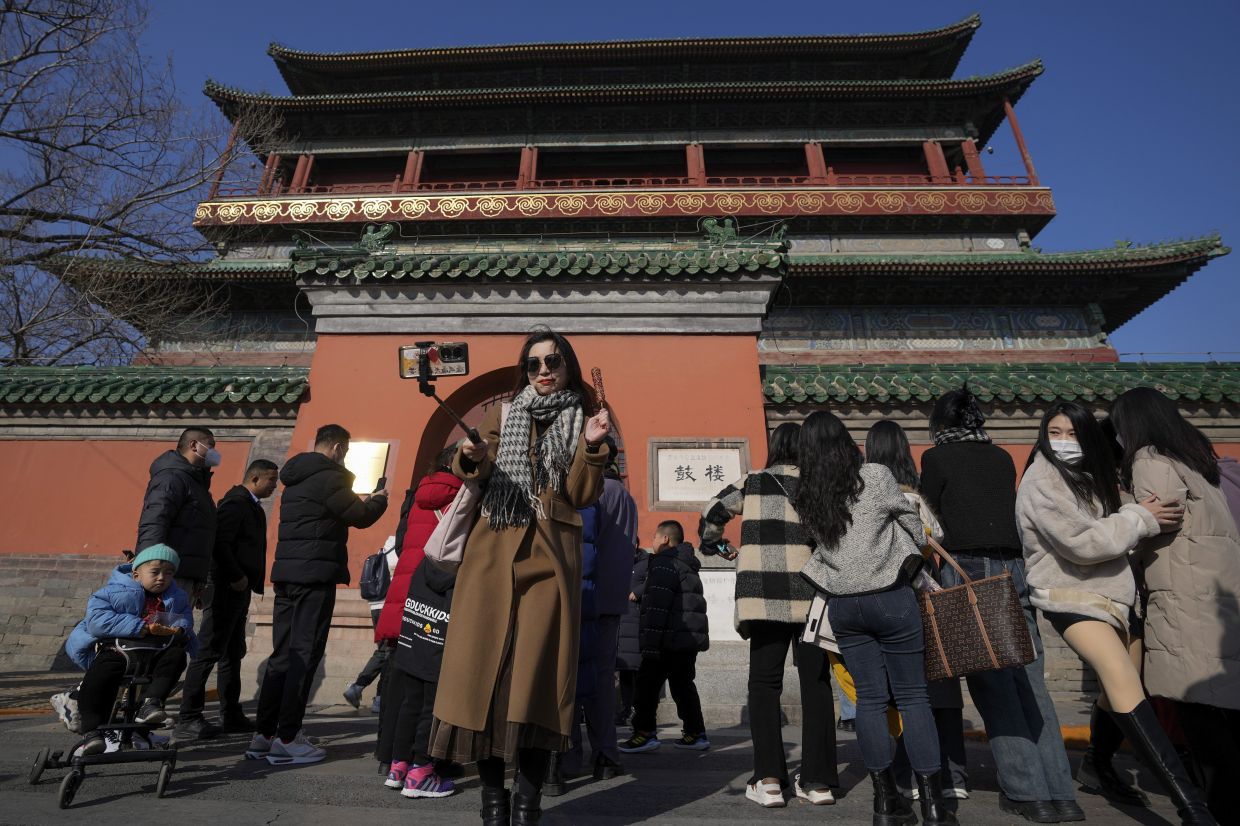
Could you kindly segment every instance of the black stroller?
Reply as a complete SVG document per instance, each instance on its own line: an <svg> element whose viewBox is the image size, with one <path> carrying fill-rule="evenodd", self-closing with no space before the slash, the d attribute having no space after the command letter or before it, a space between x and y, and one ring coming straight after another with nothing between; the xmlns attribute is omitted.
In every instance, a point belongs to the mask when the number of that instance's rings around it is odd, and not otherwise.
<svg viewBox="0 0 1240 826"><path fill-rule="evenodd" d="M173 642L171 637L154 637L139 639L113 638L99 643L113 648L124 657L126 666L118 700L109 723L100 726L99 733L114 735L120 746L116 751L82 756L73 756L86 740L80 740L66 752L44 747L35 757L28 779L29 784L37 784L46 769L70 768L61 782L59 792L59 807L68 808L86 775L86 767L127 763L154 762L161 763L155 789L156 797L163 797L176 764L177 751L175 745L155 746L151 739L151 731L162 724L135 723L140 703L141 688L151 682L150 675L155 656ZM142 737L151 747L142 750L134 745L134 735Z"/></svg>

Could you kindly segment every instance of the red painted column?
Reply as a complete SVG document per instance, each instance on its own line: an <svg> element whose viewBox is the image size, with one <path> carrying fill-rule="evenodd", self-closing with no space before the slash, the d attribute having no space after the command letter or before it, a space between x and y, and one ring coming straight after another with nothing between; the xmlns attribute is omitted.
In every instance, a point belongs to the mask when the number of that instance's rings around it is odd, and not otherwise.
<svg viewBox="0 0 1240 826"><path fill-rule="evenodd" d="M232 127L220 160L220 166L210 188L207 198L207 200L214 200L217 195L227 168L230 164L232 159L231 157L238 131L238 124L234 123Z"/></svg>
<svg viewBox="0 0 1240 826"><path fill-rule="evenodd" d="M296 193L300 192L305 182L308 163L308 156L302 153L298 158L289 187L290 193Z"/></svg>
<svg viewBox="0 0 1240 826"><path fill-rule="evenodd" d="M821 184L826 183L827 175L827 169L822 145L813 141L804 145L809 176L811 183Z"/></svg>
<svg viewBox="0 0 1240 826"><path fill-rule="evenodd" d="M980 156L977 149L976 142L972 139L968 139L961 143L961 146L969 175L972 179L972 183L979 184L985 183L985 173Z"/></svg>
<svg viewBox="0 0 1240 826"><path fill-rule="evenodd" d="M259 183L258 194L263 195L267 194L271 186L275 170L279 162L280 156L275 153L270 153L264 166L264 170Z"/></svg>
<svg viewBox="0 0 1240 826"><path fill-rule="evenodd" d="M1039 180L1026 144L1013 108L1009 99L1004 97L1004 110L1011 127L1014 138L1026 169L1030 184L1039 186Z"/></svg>
<svg viewBox="0 0 1240 826"><path fill-rule="evenodd" d="M686 177L692 185L702 186L706 184L704 149L700 144L693 143L685 145L686 161Z"/></svg>
<svg viewBox="0 0 1240 826"><path fill-rule="evenodd" d="M517 181L517 189L524 189L529 188L531 182L537 180L537 158L538 148L525 145L522 149Z"/></svg>
<svg viewBox="0 0 1240 826"><path fill-rule="evenodd" d="M402 189L412 190L416 189L420 179L424 158L424 151L420 150L413 150L408 153L405 167L401 182Z"/></svg>
<svg viewBox="0 0 1240 826"><path fill-rule="evenodd" d="M937 141L924 141L923 148L929 173L934 183L945 183L950 182L950 173L942 147Z"/></svg>

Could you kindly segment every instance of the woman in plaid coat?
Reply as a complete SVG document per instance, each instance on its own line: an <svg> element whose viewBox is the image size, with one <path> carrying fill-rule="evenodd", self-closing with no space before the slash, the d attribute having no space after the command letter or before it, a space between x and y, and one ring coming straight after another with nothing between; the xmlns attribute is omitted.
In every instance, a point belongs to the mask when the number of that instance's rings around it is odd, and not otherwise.
<svg viewBox="0 0 1240 826"><path fill-rule="evenodd" d="M746 797L764 807L785 806L784 790L793 785L797 796L816 804L834 803L830 788L838 785L833 701L825 650L799 641L814 590L799 573L811 555L812 541L790 501L798 484L797 451L800 425L785 422L770 437L767 467L728 486L705 506L699 529L702 552L737 559L735 628L750 644L748 705L754 750L754 772L747 784ZM800 679L803 710L803 757L801 769L790 784L780 726L780 706L784 665L789 647L795 643L794 658ZM730 548L723 538L724 527L734 516L742 517L740 553Z"/></svg>

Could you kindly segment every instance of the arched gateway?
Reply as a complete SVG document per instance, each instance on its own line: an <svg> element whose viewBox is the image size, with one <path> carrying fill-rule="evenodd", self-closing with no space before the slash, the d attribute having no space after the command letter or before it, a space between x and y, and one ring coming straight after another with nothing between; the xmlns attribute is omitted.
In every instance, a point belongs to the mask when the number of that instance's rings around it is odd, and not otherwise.
<svg viewBox="0 0 1240 826"><path fill-rule="evenodd" d="M628 485L639 504L642 539L664 518L678 518L692 531L700 503L737 473L764 462L768 427L826 405L843 416L860 440L874 419L896 416L924 446L928 407L939 393L968 379L992 412L992 436L1023 457L1044 404L1074 397L1101 408L1127 387L1152 383L1171 393L1226 453L1239 452L1240 370L1235 365L1121 365L1106 335L1226 249L1218 238L1070 253L1040 253L1030 242L1056 213L1016 122L1014 106L1043 70L1040 62L964 80L951 77L980 20L974 17L931 31L881 36L767 37L435 49L328 55L271 47L290 94L276 97L208 84L206 92L231 119L261 109L280 124L280 136L264 142L262 180L240 192L214 187L193 218L219 255L211 261L165 272L120 262L77 262L132 278L177 277L228 297L222 323L146 354L151 365L93 372L0 370L0 565L16 577L34 565L25 554L74 554L85 591L133 536L147 463L186 422L215 426L226 459L218 489L234 482L249 457L282 458L309 446L316 427L339 421L359 440L386 442L393 489L418 476L453 434L450 421L397 374L397 348L421 340L466 340L474 363L470 378L441 380L439 393L469 412L507 392L523 334L541 323L570 336L586 368L600 367L627 446ZM340 599L324 691L337 693L370 635L363 602ZM745 689L725 660L718 667L712 724L738 719ZM357 567L396 528L394 507L374 529L353 533L350 555ZM728 571L709 572L716 638L728 633ZM49 515L45 491L67 487L86 537ZM59 635L30 634L19 646L22 665L51 661ZM979 152L1000 128L1010 129L1017 150L985 169ZM1058 686L1079 688L1080 673L1051 658ZM65 482L62 461L75 450L81 471Z"/></svg>

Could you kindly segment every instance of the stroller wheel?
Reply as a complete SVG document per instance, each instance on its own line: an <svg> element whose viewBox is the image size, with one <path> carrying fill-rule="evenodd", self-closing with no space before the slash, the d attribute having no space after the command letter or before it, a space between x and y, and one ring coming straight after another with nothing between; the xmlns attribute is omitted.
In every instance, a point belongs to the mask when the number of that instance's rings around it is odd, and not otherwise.
<svg viewBox="0 0 1240 826"><path fill-rule="evenodd" d="M165 762L161 764L155 789L156 796L160 798L164 797L172 773L174 769L174 764L170 762Z"/></svg>
<svg viewBox="0 0 1240 826"><path fill-rule="evenodd" d="M72 769L64 778L60 786L59 795L59 807L64 810L70 806L77 790L83 780L84 774L80 769Z"/></svg>
<svg viewBox="0 0 1240 826"><path fill-rule="evenodd" d="M50 754L50 748L46 747L39 751L34 760L28 778L29 785L34 785L38 783L46 766L47 760Z"/></svg>

